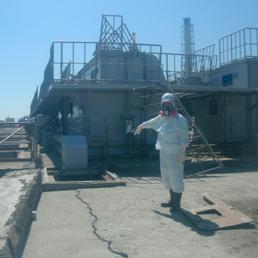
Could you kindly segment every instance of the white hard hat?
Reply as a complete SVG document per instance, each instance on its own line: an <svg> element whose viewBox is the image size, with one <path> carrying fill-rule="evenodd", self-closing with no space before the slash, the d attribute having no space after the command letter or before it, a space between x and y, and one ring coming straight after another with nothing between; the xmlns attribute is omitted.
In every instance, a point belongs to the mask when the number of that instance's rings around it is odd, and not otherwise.
<svg viewBox="0 0 258 258"><path fill-rule="evenodd" d="M175 98L173 94L171 93L165 93L161 98L161 103L168 102L174 104L175 100Z"/></svg>

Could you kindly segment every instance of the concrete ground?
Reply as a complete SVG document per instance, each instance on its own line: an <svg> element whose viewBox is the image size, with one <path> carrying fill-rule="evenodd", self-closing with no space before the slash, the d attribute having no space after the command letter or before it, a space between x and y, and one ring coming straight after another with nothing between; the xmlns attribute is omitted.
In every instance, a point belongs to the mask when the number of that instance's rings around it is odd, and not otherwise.
<svg viewBox="0 0 258 258"><path fill-rule="evenodd" d="M157 178L153 175L140 178L124 176L123 179L128 180L128 185L124 187L89 189L74 191L44 192L41 197L37 212L37 220L33 222L22 258L68 258L93 257L97 258L110 257L154 257L196 257L200 258L215 257L238 257L253 258L257 257L258 249L258 171L247 172L247 169L228 169L223 173L210 175L204 178L189 179L185 180L185 190L182 201L183 208L187 210L201 207L206 205L202 199L201 193L209 193L214 199L219 199L249 215L255 221L251 224L230 229L215 231L199 231L183 214L177 213L171 215L168 208L160 208L160 203L168 198L168 194Z"/></svg>

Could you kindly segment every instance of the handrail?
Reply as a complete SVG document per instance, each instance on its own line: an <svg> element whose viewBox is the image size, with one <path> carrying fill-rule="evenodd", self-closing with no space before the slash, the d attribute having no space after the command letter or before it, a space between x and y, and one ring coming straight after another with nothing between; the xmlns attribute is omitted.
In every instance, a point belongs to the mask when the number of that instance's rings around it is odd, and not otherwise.
<svg viewBox="0 0 258 258"><path fill-rule="evenodd" d="M8 136L1 141L0 142L0 146L2 144L14 135L23 129L24 129L25 126L23 126L19 128Z"/></svg>
<svg viewBox="0 0 258 258"><path fill-rule="evenodd" d="M5 138L1 141L0 140L0 145L7 141L9 139L20 131L25 128L25 125L22 126L12 133ZM26 124L30 124L30 123L34 122L35 119L34 118L30 119L27 123L26 121Z"/></svg>

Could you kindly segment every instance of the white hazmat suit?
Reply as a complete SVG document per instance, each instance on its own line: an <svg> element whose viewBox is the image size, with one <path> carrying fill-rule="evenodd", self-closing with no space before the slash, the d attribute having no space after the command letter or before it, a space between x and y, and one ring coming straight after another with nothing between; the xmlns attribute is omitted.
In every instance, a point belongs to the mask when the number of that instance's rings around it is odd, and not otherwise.
<svg viewBox="0 0 258 258"><path fill-rule="evenodd" d="M171 190L176 193L182 193L184 189L184 184L183 180L184 170L183 163L185 159L185 149L188 145L189 142L188 137L188 124L186 119L179 113L175 112L174 116L167 116L159 115L150 120L143 123L138 127L138 132L135 133L139 134L142 129L146 128L154 129L158 134L156 149L160 151L160 160L161 180L166 188Z"/></svg>

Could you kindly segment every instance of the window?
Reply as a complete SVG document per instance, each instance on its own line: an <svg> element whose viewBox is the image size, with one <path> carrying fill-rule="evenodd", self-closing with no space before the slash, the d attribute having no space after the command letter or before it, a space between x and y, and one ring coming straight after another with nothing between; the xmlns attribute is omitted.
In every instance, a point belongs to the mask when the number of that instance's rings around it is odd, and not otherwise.
<svg viewBox="0 0 258 258"><path fill-rule="evenodd" d="M233 78L232 74L229 74L222 76L222 85L224 86L228 86L233 85Z"/></svg>
<svg viewBox="0 0 258 258"><path fill-rule="evenodd" d="M218 111L218 108L217 99L211 99L209 103L209 114L212 116L217 115Z"/></svg>

